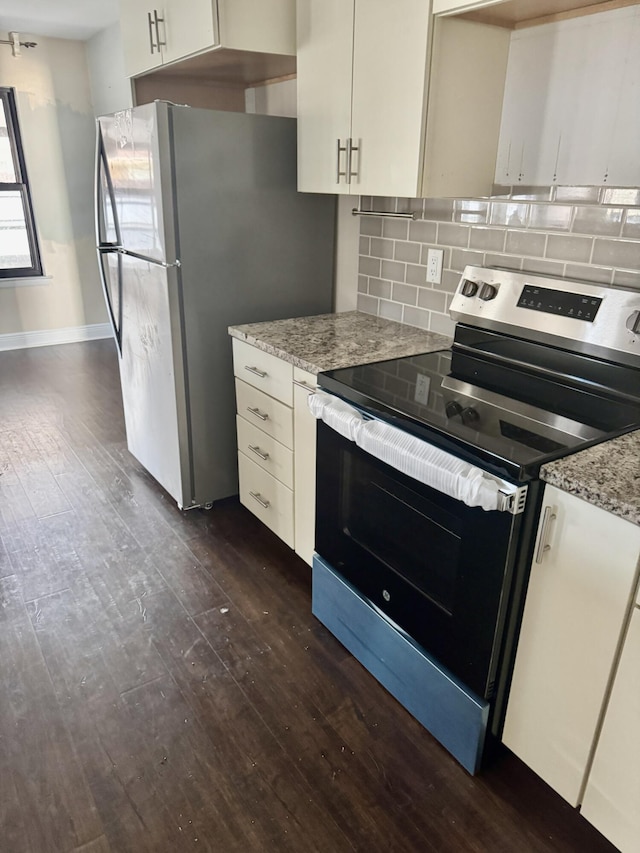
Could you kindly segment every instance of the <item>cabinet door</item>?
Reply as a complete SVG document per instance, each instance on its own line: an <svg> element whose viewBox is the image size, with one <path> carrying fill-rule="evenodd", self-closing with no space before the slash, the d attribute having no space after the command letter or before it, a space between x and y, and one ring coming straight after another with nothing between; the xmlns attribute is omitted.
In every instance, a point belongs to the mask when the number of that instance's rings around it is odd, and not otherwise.
<svg viewBox="0 0 640 853"><path fill-rule="evenodd" d="M352 194L415 197L419 194L422 164L430 19L429 4L421 0L355 0L352 115L351 136L358 151L353 153L351 188Z"/></svg>
<svg viewBox="0 0 640 853"><path fill-rule="evenodd" d="M163 64L169 63L214 46L219 43L217 28L217 14L215 0L165 0L164 9L164 24L159 25L161 35L164 29Z"/></svg>
<svg viewBox="0 0 640 853"><path fill-rule="evenodd" d="M346 170L346 153L345 149L350 133L354 0L298 0L297 6L298 174L298 190L306 192L349 193L346 176L337 174Z"/></svg>
<svg viewBox="0 0 640 853"><path fill-rule="evenodd" d="M294 493L295 552L311 566L315 541L315 494L316 472L316 420L308 408L308 397L316 387L316 376L296 368L294 372Z"/></svg>
<svg viewBox="0 0 640 853"><path fill-rule="evenodd" d="M120 3L120 23L126 72L128 76L135 76L160 66L162 62L162 53L157 41L155 23L155 13L160 19L163 14L162 8L153 9L151 0L128 0Z"/></svg>
<svg viewBox="0 0 640 853"><path fill-rule="evenodd" d="M640 609L636 608L632 616L618 669L580 813L624 853L637 852L640 835Z"/></svg>
<svg viewBox="0 0 640 853"><path fill-rule="evenodd" d="M572 805L577 804L623 625L630 605L640 545L640 527L547 485L543 507L543 518L536 545L536 557L543 553L542 563L534 560L529 583L503 735L504 743ZM543 535L550 547L542 553Z"/></svg>

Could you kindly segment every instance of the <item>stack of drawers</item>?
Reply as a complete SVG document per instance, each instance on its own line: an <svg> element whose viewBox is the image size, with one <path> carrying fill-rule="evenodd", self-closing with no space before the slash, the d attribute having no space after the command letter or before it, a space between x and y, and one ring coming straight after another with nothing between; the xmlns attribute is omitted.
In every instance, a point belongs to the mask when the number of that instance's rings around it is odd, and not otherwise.
<svg viewBox="0 0 640 853"><path fill-rule="evenodd" d="M237 339L233 339L233 352L237 407L238 454L240 501L290 547L294 548L294 519L293 366L285 361Z"/></svg>

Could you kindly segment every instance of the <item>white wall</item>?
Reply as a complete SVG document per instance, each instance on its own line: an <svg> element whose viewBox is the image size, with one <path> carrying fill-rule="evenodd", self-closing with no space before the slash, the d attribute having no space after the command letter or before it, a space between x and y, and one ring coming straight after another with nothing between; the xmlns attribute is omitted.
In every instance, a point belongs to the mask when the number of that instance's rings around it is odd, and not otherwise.
<svg viewBox="0 0 640 853"><path fill-rule="evenodd" d="M2 85L15 87L18 112L45 273L50 279L34 286L14 285L0 288L0 335L6 335L100 324L107 320L97 269L93 223L93 169L95 132L84 42L36 37L38 46L14 58L9 47L0 47L0 80Z"/></svg>
<svg viewBox="0 0 640 853"><path fill-rule="evenodd" d="M130 81L126 76L120 27L117 23L98 33L86 43L87 59L91 94L95 116L105 115L134 106Z"/></svg>

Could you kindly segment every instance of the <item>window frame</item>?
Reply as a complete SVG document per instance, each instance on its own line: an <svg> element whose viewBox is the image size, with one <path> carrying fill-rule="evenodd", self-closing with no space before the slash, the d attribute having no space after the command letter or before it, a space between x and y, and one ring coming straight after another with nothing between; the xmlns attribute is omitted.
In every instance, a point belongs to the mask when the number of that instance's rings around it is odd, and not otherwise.
<svg viewBox="0 0 640 853"><path fill-rule="evenodd" d="M7 130L16 174L17 182L13 183L0 182L0 193L19 192L22 198L26 229L32 263L29 267L18 267L0 268L0 281L8 279L14 279L44 276L41 254L36 228L31 193L28 179L16 104L15 88L0 86L0 101L3 105L7 123Z"/></svg>

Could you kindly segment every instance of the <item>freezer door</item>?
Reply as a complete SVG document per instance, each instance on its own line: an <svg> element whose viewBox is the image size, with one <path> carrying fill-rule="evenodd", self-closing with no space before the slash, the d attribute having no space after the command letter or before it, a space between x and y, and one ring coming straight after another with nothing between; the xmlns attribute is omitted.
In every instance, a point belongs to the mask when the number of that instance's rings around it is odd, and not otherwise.
<svg viewBox="0 0 640 853"><path fill-rule="evenodd" d="M187 422L179 306L174 304L178 294L177 269L164 267L128 256L121 256L122 274L122 352L120 367L128 449L177 502L181 508L190 506L192 502L190 451Z"/></svg>
<svg viewBox="0 0 640 853"><path fill-rule="evenodd" d="M124 249L160 262L175 260L173 249L169 247L171 257L167 260L163 191L167 192L170 206L170 179L163 188L162 173L170 175L170 149L166 105L148 104L97 119L106 165L105 173L109 175L112 186L119 240Z"/></svg>

